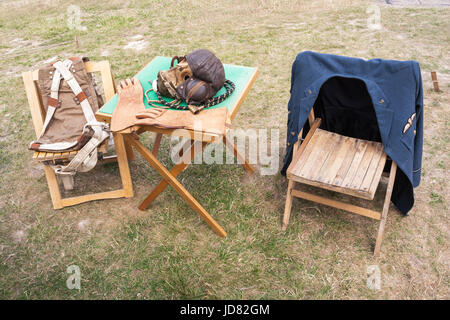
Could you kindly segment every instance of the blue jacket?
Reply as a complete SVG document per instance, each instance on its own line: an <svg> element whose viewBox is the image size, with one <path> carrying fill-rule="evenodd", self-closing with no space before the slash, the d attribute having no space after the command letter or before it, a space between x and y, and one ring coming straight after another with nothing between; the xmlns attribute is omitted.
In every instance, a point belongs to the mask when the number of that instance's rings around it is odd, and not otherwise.
<svg viewBox="0 0 450 320"><path fill-rule="evenodd" d="M336 118L323 123L324 129L364 139L382 141L387 155L399 165L391 199L396 206L406 215L414 203L413 188L420 184L423 137L423 96L421 74L419 64L415 61L400 61L376 59L368 60L306 51L298 54L292 67L291 84L291 95L288 107L289 112L286 151L282 172L284 176L292 158L292 150L301 129L305 126L305 132L309 129L307 118L313 105L317 117L316 105L321 110L331 110L331 114L336 114ZM353 112L341 112L355 108L355 113L368 118L361 122L353 120L353 129L345 128L346 119L341 117L349 117ZM354 95L356 91L361 91L356 98L348 99L344 96L346 91ZM361 107L353 100L365 101L369 108L357 110ZM375 123L375 131L368 123ZM369 122L371 113L374 121ZM327 116L319 112L319 116ZM359 124L359 128L354 126Z"/></svg>

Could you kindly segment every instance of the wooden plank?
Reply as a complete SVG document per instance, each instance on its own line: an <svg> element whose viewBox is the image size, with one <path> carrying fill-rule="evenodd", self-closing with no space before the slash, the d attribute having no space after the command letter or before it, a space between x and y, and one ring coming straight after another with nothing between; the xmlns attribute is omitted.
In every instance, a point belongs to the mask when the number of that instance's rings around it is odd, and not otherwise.
<svg viewBox="0 0 450 320"><path fill-rule="evenodd" d="M311 110L308 116L308 121L310 125L311 127L312 125L313 124L315 120L314 110L312 107Z"/></svg>
<svg viewBox="0 0 450 320"><path fill-rule="evenodd" d="M53 153L53 159L62 159L62 153L60 152L55 152L57 153Z"/></svg>
<svg viewBox="0 0 450 320"><path fill-rule="evenodd" d="M122 188L117 190L104 192L85 195L76 197L66 198L61 200L61 203L63 207L71 206L79 204L90 201L106 199L112 199L117 198L126 197L125 192Z"/></svg>
<svg viewBox="0 0 450 320"><path fill-rule="evenodd" d="M35 84L33 78L32 72L24 72L22 75L26 93L31 113L34 129L35 129L36 137L39 137L43 127L44 116L42 110L40 103L40 98Z"/></svg>
<svg viewBox="0 0 450 320"><path fill-rule="evenodd" d="M294 156L297 152L299 147L300 147L302 135L303 130L304 129L300 130L297 141L294 145L293 150L293 154Z"/></svg>
<svg viewBox="0 0 450 320"><path fill-rule="evenodd" d="M32 80L34 81L38 81L39 77L39 70L37 69L32 71L31 70L32 76Z"/></svg>
<svg viewBox="0 0 450 320"><path fill-rule="evenodd" d="M111 122L111 115L103 113L97 111L95 114L96 119L100 122L104 122L110 124Z"/></svg>
<svg viewBox="0 0 450 320"><path fill-rule="evenodd" d="M385 199L383 206L383 209L381 215L381 219L375 247L374 252L374 256L376 257L379 255L384 234L385 222L386 224L390 203L391 197L396 175L397 169L397 165L393 160L390 171L389 181L386 192Z"/></svg>
<svg viewBox="0 0 450 320"><path fill-rule="evenodd" d="M319 137L323 137L319 134L314 134L308 143L295 164L292 171L292 174L299 176L302 169L307 162L308 159L311 153L314 148L313 147L317 142L319 138ZM318 129L317 129L318 132L322 130ZM301 143L304 144L306 140ZM300 150L300 146L297 151Z"/></svg>
<svg viewBox="0 0 450 320"><path fill-rule="evenodd" d="M375 174L378 172L377 170L379 166L380 159L384 153L382 147L381 143L377 143L376 145L375 152L372 159L365 176L360 186L359 187L360 190L364 191L368 191L374 179L378 179L378 181L381 176L381 172L378 178Z"/></svg>
<svg viewBox="0 0 450 320"><path fill-rule="evenodd" d="M61 196L59 188L59 185L54 170L50 166L44 165L44 170L46 177L52 202L54 209L60 209L64 207L62 203L61 202Z"/></svg>
<svg viewBox="0 0 450 320"><path fill-rule="evenodd" d="M340 167L339 168L335 178L331 184L337 186L341 186L346 176L354 158L354 156L358 150L358 146L360 148L362 147L359 142L359 140L357 140L350 138L351 139L345 156Z"/></svg>
<svg viewBox="0 0 450 320"><path fill-rule="evenodd" d="M38 159L37 158L39 154L39 152L38 151L34 151L33 154L32 158L34 159Z"/></svg>
<svg viewBox="0 0 450 320"><path fill-rule="evenodd" d="M439 92L440 90L438 82L437 75L435 71L431 71L431 76L434 88L435 93L436 92Z"/></svg>
<svg viewBox="0 0 450 320"><path fill-rule="evenodd" d="M381 218L381 213L368 209L356 206L338 201L319 196L293 189L292 194L293 196L319 203L350 212L361 215L378 220L382 219Z"/></svg>
<svg viewBox="0 0 450 320"><path fill-rule="evenodd" d="M114 141L116 150L118 166L124 191L124 197L133 197L133 190L131 176L129 168L127 155L125 147L124 134L114 133Z"/></svg>
<svg viewBox="0 0 450 320"><path fill-rule="evenodd" d="M376 179L373 179L368 191L372 196L372 200L373 199L380 181L383 174L383 172L385 165L387 157L385 151L384 153L384 149L382 155L380 158L377 170L375 174L375 177L380 177Z"/></svg>
<svg viewBox="0 0 450 320"><path fill-rule="evenodd" d="M349 185L351 188L359 190L365 176L369 167L376 150L376 146L373 142L369 142L365 153L363 157L356 173L353 179Z"/></svg>
<svg viewBox="0 0 450 320"><path fill-rule="evenodd" d="M309 173L309 179L313 180L317 180L322 171L326 168L325 164L328 159L332 155L336 148L338 148L340 140L342 140L343 136L335 134L336 133L326 132L325 137L326 135L326 141L322 142L322 146L315 146L322 149L320 156L316 158L315 165Z"/></svg>
<svg viewBox="0 0 450 320"><path fill-rule="evenodd" d="M303 152L313 136L315 132L318 128L320 126L321 120L320 118L317 118L311 127L303 142L298 149L297 153L293 155L291 163L288 168L287 173L288 179L291 174L292 176L292 172L300 157L302 153Z"/></svg>
<svg viewBox="0 0 450 320"><path fill-rule="evenodd" d="M156 158L160 147L162 136L162 134L161 133L157 133L155 139L154 144L152 150L153 155L154 155Z"/></svg>
<svg viewBox="0 0 450 320"><path fill-rule="evenodd" d="M177 192L200 216L213 230L217 234L222 237L226 237L227 233L225 231L210 215L198 202L184 187L154 156L139 140L130 139L129 137L126 138L149 163Z"/></svg>
<svg viewBox="0 0 450 320"><path fill-rule="evenodd" d="M348 188L353 180L358 170L360 164L365 154L366 150L368 146L368 142L363 140L358 140L358 144L356 153L354 155L352 162L348 171L343 181L341 186L344 187Z"/></svg>
<svg viewBox="0 0 450 320"><path fill-rule="evenodd" d="M329 156L326 162L323 167L322 171L317 180L324 183L329 184L333 182L344 160L347 153L352 147L352 140L348 137L342 136L339 138L338 147L334 150L333 154Z"/></svg>
<svg viewBox="0 0 450 320"><path fill-rule="evenodd" d="M102 80L105 96L105 100L108 101L113 98L116 93L115 87L113 79L110 65L108 61L102 61L98 63L101 74Z"/></svg>
<svg viewBox="0 0 450 320"><path fill-rule="evenodd" d="M70 152L62 152L61 154L61 158L69 158L70 154Z"/></svg>
<svg viewBox="0 0 450 320"><path fill-rule="evenodd" d="M37 155L37 160L42 161L46 158L46 152L39 152L38 157Z"/></svg>
<svg viewBox="0 0 450 320"><path fill-rule="evenodd" d="M54 153L45 152L41 152L43 153L42 158L42 160L53 160L53 157Z"/></svg>
<svg viewBox="0 0 450 320"><path fill-rule="evenodd" d="M197 141L194 142L192 140L188 141L191 145L189 150L187 150L191 152L186 152L186 153L179 163L175 165L169 172L175 177L186 169L191 163L194 158L197 151L201 153L208 144L209 143ZM150 205L158 196L168 185L167 181L163 179L152 191L142 202L139 206L139 210L146 210ZM200 148L196 148L193 144L201 144Z"/></svg>
<svg viewBox="0 0 450 320"><path fill-rule="evenodd" d="M232 121L236 115L240 108L242 104L250 89L253 85L257 77L258 73L258 68L255 68L254 71L249 80L240 94L239 97L232 108L231 109L229 113L230 115L230 120Z"/></svg>
<svg viewBox="0 0 450 320"><path fill-rule="evenodd" d="M293 198L292 193L295 183L293 180L289 180L288 185L288 189L286 198L284 214L283 217L282 230L285 231L289 222L292 206L292 202Z"/></svg>
<svg viewBox="0 0 450 320"><path fill-rule="evenodd" d="M345 194L353 196L364 199L366 199L370 200L370 196L367 192L363 192L357 189L353 189L340 186L336 186L331 184L324 183L319 181L307 179L308 178L304 178L297 176L292 175L288 178L297 182L328 190Z"/></svg>
<svg viewBox="0 0 450 320"><path fill-rule="evenodd" d="M321 158L326 151L322 150L325 149L322 147L327 140L327 136L324 134L320 134L317 141L316 140L314 144L309 143L309 148L312 148L311 152L305 163L302 168L299 172L298 176L309 179L309 173L316 168L316 164Z"/></svg>

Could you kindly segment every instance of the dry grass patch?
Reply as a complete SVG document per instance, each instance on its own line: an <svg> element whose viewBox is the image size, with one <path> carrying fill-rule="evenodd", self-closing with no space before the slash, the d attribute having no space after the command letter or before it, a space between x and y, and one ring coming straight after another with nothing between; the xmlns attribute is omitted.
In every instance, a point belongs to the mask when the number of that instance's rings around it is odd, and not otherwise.
<svg viewBox="0 0 450 320"><path fill-rule="evenodd" d="M382 30L367 30L367 1L299 1L267 0L215 2L205 1L85 1L81 6L83 31L69 30L66 14L70 1L60 0L25 6L12 6L10 1L1 3L0 25L0 233L0 297L8 299L71 298L150 299L202 298L247 299L338 299L427 298L445 299L449 297L449 236L448 217L449 123L448 115L450 66L448 54L450 10L445 8L434 9L381 7ZM180 175L181 181L227 231L228 238L219 239L171 188L167 188L146 212L137 211L137 205L161 178L140 156L130 164L135 193L135 198L95 202L57 211L53 210L42 170L32 162L27 146L34 136L20 72L35 68L52 57L83 53L94 60L109 59L116 80L132 76L156 55L179 55L201 47L212 49L224 62L259 67L259 76L234 124L238 128L280 128L280 146L284 145L291 66L298 52L310 50L367 58L414 59L421 63L425 93L425 134L422 184L415 190L416 204L409 217L403 217L391 206L380 260L373 259L371 252L377 229L375 221L297 199L293 203L291 223L286 233L281 233L280 224L287 184L282 176L249 176L238 165L193 165ZM77 178L78 192L115 188L118 183L118 166L111 164ZM380 291L368 290L366 268L375 264L381 268L382 286ZM81 290L68 290L66 268L74 264L80 267L82 275ZM433 93L429 73L432 69L438 72L442 93ZM149 44L144 50L123 49L138 36ZM162 162L170 167L169 139L163 139L161 150ZM141 140L150 147L154 136L146 135ZM74 36L79 38L80 48L75 47ZM280 149L280 164L284 152Z"/></svg>

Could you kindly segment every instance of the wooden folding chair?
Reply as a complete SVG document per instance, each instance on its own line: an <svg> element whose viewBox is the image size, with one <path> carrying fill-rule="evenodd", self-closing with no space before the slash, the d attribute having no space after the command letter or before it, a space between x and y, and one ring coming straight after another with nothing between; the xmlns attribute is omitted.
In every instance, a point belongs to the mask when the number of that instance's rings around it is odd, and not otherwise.
<svg viewBox="0 0 450 320"><path fill-rule="evenodd" d="M374 252L375 257L379 255L381 245L397 168L396 162L392 161L382 213L376 211L294 189L295 182L301 183L369 200L373 200L375 193L380 181L386 161L387 156L381 143L353 138L319 129L321 118L314 119L314 114L312 110L309 117L310 130L301 144L302 131L300 132L299 139L294 148L292 161L287 171L288 187L282 229L286 230L289 221L292 205L293 196L301 198L379 220L380 224Z"/></svg>
<svg viewBox="0 0 450 320"><path fill-rule="evenodd" d="M118 161L123 188L116 190L67 198L62 198L57 177L50 164L61 163L68 163L77 153L77 151L67 152L34 152L32 159L43 163L49 189L54 209L59 209L93 200L108 199L133 196L131 179L127 159L133 157L133 151L124 141L122 136L118 135L114 135L114 139L116 152L115 156L104 157L103 162ZM36 136L39 137L42 129L46 113L42 102L42 98L38 83L38 70L25 72L22 74ZM115 95L116 90L109 62L105 61L95 62L89 61L85 63L86 71L90 73L95 72L100 72L102 80L106 101L110 100ZM107 141L99 147L99 151L105 152L107 148Z"/></svg>

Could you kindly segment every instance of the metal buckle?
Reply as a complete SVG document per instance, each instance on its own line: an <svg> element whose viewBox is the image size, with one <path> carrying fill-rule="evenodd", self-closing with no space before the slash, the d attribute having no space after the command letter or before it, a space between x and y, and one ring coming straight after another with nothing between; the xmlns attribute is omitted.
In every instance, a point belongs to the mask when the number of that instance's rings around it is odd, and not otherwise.
<svg viewBox="0 0 450 320"><path fill-rule="evenodd" d="M188 105L189 110L194 114L196 114L200 112L204 107L205 106L199 106L201 107L193 105Z"/></svg>

